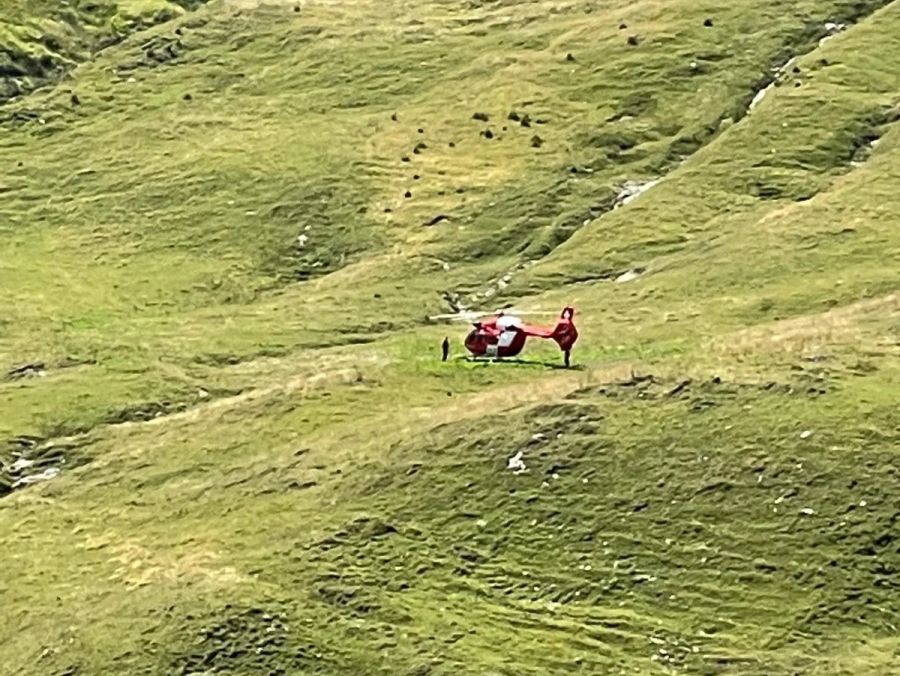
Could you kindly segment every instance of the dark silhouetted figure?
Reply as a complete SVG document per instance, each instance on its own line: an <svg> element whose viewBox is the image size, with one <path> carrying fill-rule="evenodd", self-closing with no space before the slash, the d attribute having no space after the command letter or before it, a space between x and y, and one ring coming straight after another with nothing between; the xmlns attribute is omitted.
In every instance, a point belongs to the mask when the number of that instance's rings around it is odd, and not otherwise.
<svg viewBox="0 0 900 676"><path fill-rule="evenodd" d="M449 356L449 352L450 346L449 341L447 337L445 337L442 343L442 362L446 362Z"/></svg>

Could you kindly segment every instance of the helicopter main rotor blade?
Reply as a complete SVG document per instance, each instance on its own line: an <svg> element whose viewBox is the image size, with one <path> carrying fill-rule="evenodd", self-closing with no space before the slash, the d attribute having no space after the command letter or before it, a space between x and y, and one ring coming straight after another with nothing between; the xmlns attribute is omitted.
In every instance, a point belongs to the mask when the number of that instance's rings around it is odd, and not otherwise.
<svg viewBox="0 0 900 676"><path fill-rule="evenodd" d="M519 316L555 316L559 314L558 311L527 310L523 310L516 308L508 308L501 311L505 314Z"/></svg>
<svg viewBox="0 0 900 676"><path fill-rule="evenodd" d="M466 312L448 313L428 316L430 320L448 319L454 321L474 321L485 315L483 313L468 311L464 311Z"/></svg>
<svg viewBox="0 0 900 676"><path fill-rule="evenodd" d="M504 315L509 316L554 316L559 315L557 311L534 309L536 310L524 310L514 307L497 309L492 311L484 310L468 310L452 313L446 313L429 316L429 320L435 320L448 319L454 321L459 321L472 322L485 317Z"/></svg>

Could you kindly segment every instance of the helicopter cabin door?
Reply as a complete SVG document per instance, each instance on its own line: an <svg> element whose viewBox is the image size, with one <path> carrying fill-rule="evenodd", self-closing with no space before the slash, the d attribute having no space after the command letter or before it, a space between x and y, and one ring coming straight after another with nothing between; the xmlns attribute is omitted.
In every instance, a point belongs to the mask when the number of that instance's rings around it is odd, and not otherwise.
<svg viewBox="0 0 900 676"><path fill-rule="evenodd" d="M498 348L507 348L511 346L514 340L517 333L516 329L507 329L501 333L498 339Z"/></svg>

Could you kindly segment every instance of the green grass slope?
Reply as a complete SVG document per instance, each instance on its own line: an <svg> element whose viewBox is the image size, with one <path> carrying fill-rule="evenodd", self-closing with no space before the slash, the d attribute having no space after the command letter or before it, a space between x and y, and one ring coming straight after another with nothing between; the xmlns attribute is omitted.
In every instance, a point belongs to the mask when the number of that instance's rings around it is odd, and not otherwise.
<svg viewBox="0 0 900 676"><path fill-rule="evenodd" d="M896 231L900 177L900 7L886 2L565 2L216 2L158 25L132 24L117 43L89 57L58 85L14 98L0 112L0 268L0 585L7 622L0 624L0 665L10 674L369 673L890 674L900 665L900 415L900 238ZM464 324L437 325L428 315L459 308L523 307L555 312L566 302L578 308L577 369L562 370L554 347L530 344L524 364L475 364L461 359ZM62 20L54 5L13 4L3 32ZM455 359L441 364L436 347L444 335L453 336ZM516 473L506 463L519 452L527 470Z"/></svg>

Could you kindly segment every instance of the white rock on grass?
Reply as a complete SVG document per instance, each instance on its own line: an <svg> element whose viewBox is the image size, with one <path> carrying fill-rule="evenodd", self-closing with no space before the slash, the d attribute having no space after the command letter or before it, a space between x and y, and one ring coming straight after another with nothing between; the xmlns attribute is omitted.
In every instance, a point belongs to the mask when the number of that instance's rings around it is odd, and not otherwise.
<svg viewBox="0 0 900 676"><path fill-rule="evenodd" d="M518 451L517 453L508 459L507 468L517 474L526 471L527 468L523 460L523 451Z"/></svg>
<svg viewBox="0 0 900 676"><path fill-rule="evenodd" d="M616 283L626 283L634 280L640 277L641 273L636 270L628 270L617 277L615 280Z"/></svg>
<svg viewBox="0 0 900 676"><path fill-rule="evenodd" d="M10 468L11 472L17 473L34 465L34 461L30 460L26 458L17 458Z"/></svg>
<svg viewBox="0 0 900 676"><path fill-rule="evenodd" d="M60 473L60 469L56 467L50 467L39 473L30 475L23 477L14 483L12 487L17 488L44 481L50 480L54 478Z"/></svg>

